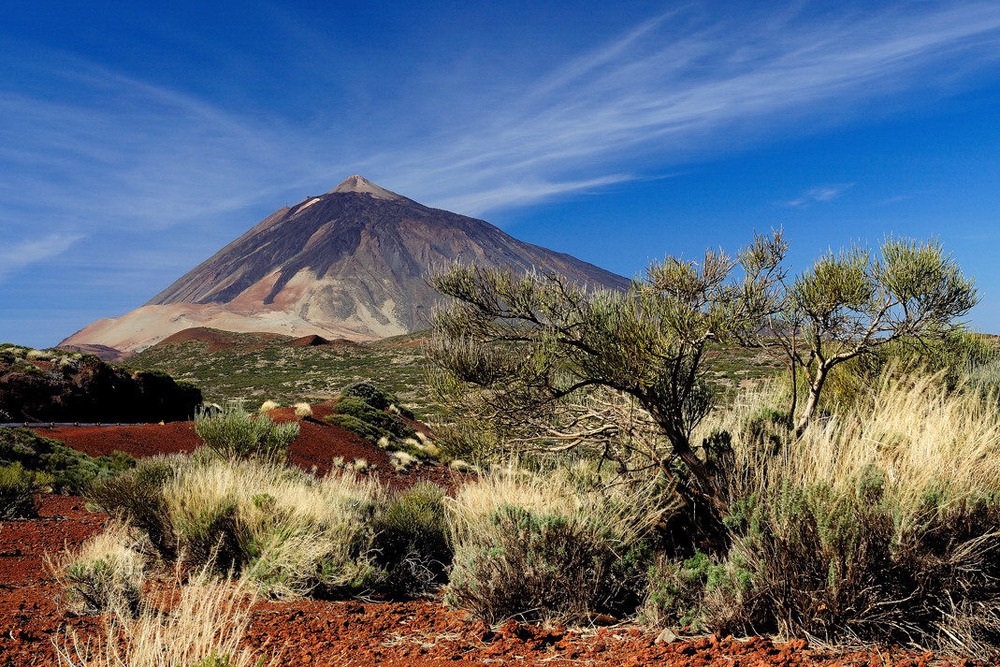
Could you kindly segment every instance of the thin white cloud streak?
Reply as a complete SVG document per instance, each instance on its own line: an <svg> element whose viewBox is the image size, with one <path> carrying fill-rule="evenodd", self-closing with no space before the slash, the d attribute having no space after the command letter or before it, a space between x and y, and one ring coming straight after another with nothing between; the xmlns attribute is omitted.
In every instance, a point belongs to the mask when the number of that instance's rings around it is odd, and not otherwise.
<svg viewBox="0 0 1000 667"><path fill-rule="evenodd" d="M506 189L511 182L542 175L551 183L563 183L562 192L572 192L578 183L600 177L602 169L620 169L621 163L657 154L653 159L666 164L700 153L726 150L727 141L743 142L771 132L806 134L809 121L827 126L839 122L838 115L850 116L861 102L952 81L956 59L967 69L980 69L997 60L1000 53L1000 6L993 3L940 9L917 17L894 13L818 25L781 18L773 23L722 27L715 24L684 35L653 22L578 59L505 103L480 103L481 108L500 109L458 136L435 137L430 159L431 142L418 141L408 149L379 156L374 162L394 162L403 189L426 192L432 200L452 201L459 187L468 211L481 212L502 205L491 193ZM560 188L547 188L541 196L560 195Z"/></svg>
<svg viewBox="0 0 1000 667"><path fill-rule="evenodd" d="M4 280L8 275L32 265L54 258L64 253L84 237L78 234L51 233L43 237L16 241L0 250L0 283Z"/></svg>
<svg viewBox="0 0 1000 667"><path fill-rule="evenodd" d="M841 184L833 184L818 186L807 190L794 199L782 202L783 206L791 208L802 208L815 203L828 203L838 198L855 185L854 183L845 183Z"/></svg>
<svg viewBox="0 0 1000 667"><path fill-rule="evenodd" d="M76 60L72 73L65 73L67 85L81 85L94 93L95 101L55 100L0 90L0 167L5 177L0 189L5 224L18 225L12 211L28 211L43 218L29 224L58 220L85 228L165 229L188 221L205 220L283 195L290 185L309 181L328 164L302 159L287 160L289 132L274 120L253 120L220 110L197 98L136 81Z"/></svg>

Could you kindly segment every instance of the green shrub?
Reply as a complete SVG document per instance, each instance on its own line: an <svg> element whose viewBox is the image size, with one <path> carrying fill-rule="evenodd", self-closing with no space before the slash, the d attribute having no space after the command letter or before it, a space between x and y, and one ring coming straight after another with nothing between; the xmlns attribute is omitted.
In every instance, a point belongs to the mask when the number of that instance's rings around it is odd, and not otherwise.
<svg viewBox="0 0 1000 667"><path fill-rule="evenodd" d="M764 451L775 453L781 449L784 442L788 440L791 426L791 421L787 412L777 410L769 407L765 407L756 413L749 416L744 422L741 434L742 440L747 447L754 448Z"/></svg>
<svg viewBox="0 0 1000 667"><path fill-rule="evenodd" d="M190 667L236 667L236 664L228 654L224 654L220 655L213 652L211 655L203 659Z"/></svg>
<svg viewBox="0 0 1000 667"><path fill-rule="evenodd" d="M710 601L714 594L721 594L727 604L733 604L751 584L750 573L741 568L735 570L726 562L702 552L696 552L694 556L682 561L670 560L662 557L649 571L647 595L642 610L642 615L646 622L657 626L678 627L690 627L695 633L718 628L718 618L713 617Z"/></svg>
<svg viewBox="0 0 1000 667"><path fill-rule="evenodd" d="M38 516L38 504L35 496L38 491L35 473L24 469L18 462L11 465L0 466L0 520L31 518Z"/></svg>
<svg viewBox="0 0 1000 667"><path fill-rule="evenodd" d="M389 595L409 597L426 593L444 581L453 556L448 540L448 530L444 504L445 494L441 488L425 482L389 498L381 505L374 515L372 529L374 533L373 547L375 564L382 570L381 591Z"/></svg>
<svg viewBox="0 0 1000 667"><path fill-rule="evenodd" d="M383 435L399 438L415 437L416 433L415 429L402 420L399 416L374 407L361 399L353 397L344 397L334 407L334 414L351 416L361 421L374 426L380 430Z"/></svg>
<svg viewBox="0 0 1000 667"><path fill-rule="evenodd" d="M827 641L854 640L909 643L952 649L989 661L1000 657L1000 616L995 612L1000 598L1000 505L995 498L957 500L944 491L927 493L918 523L900 522L901 509L885 491L885 480L871 471L847 495L822 485L798 487L787 484L768 491L751 520L744 522L729 557L729 565L737 563L748 573L725 603L738 611L739 620L728 627L712 626L713 631L774 631L793 636L812 635Z"/></svg>
<svg viewBox="0 0 1000 667"><path fill-rule="evenodd" d="M503 448L494 434L487 429L481 428L468 420L464 420L457 424L440 425L435 427L436 438L435 443L440 447L442 460L448 462L456 460L473 464L478 464L496 459L504 454Z"/></svg>
<svg viewBox="0 0 1000 667"><path fill-rule="evenodd" d="M375 425L364 421L352 415L336 414L332 414L324 418L327 422L356 434L363 438L375 443L384 437L388 439L389 434Z"/></svg>
<svg viewBox="0 0 1000 667"><path fill-rule="evenodd" d="M580 620L586 619L589 613L606 611L599 608L614 552L605 546L606 536L586 525L559 515L534 513L519 507L505 504L490 515L490 544L480 544L476 550L461 549L447 594L449 603L470 610L489 623L512 617L528 620L538 620L547 616Z"/></svg>
<svg viewBox="0 0 1000 667"><path fill-rule="evenodd" d="M287 456L288 449L299 433L299 425L294 422L278 424L263 414L253 415L239 408L231 406L223 411L201 411L196 415L194 426L196 433L210 450L227 459L234 460L242 460L283 461Z"/></svg>
<svg viewBox="0 0 1000 667"><path fill-rule="evenodd" d="M414 419L414 414L409 410L402 406L396 396L378 388L370 383L360 382L348 386L341 393L343 397L357 398L374 408L378 410L387 410L392 406L396 406L402 415L410 419Z"/></svg>
<svg viewBox="0 0 1000 667"><path fill-rule="evenodd" d="M40 474L39 483L57 493L82 494L92 482L119 474L135 465L135 460L122 452L114 452L111 456L92 457L68 447L57 441L40 436L26 428L0 429L0 465L20 464L23 468Z"/></svg>
<svg viewBox="0 0 1000 667"><path fill-rule="evenodd" d="M164 494L164 484L175 476L186 460L182 455L152 457L140 460L134 469L116 477L98 480L87 489L86 497L99 509L143 531L161 557L171 561L177 554L177 545Z"/></svg>

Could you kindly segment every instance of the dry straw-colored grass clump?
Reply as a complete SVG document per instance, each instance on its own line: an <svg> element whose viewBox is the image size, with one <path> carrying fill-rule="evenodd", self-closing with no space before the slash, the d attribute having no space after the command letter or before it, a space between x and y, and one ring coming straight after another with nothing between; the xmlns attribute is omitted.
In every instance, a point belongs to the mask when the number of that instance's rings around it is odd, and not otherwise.
<svg viewBox="0 0 1000 667"><path fill-rule="evenodd" d="M262 662L248 650L239 646L249 624L249 611L253 601L253 593L242 582L212 577L207 569L198 572L184 585L153 600L145 600L135 617L112 614L106 617L103 634L90 640L83 639L72 629L52 640L56 647L59 667L217 667L245 667L276 664L276 660Z"/></svg>
<svg viewBox="0 0 1000 667"><path fill-rule="evenodd" d="M632 587L640 584L634 574L621 567L622 555L641 543L661 513L653 499L655 487L649 484L605 486L586 464L572 468L561 468L548 472L534 472L512 466L497 470L462 487L447 506L454 560L447 596L449 603L471 610L489 623L511 617L584 621L596 614L619 613L617 605L630 596Z"/></svg>
<svg viewBox="0 0 1000 667"><path fill-rule="evenodd" d="M122 616L132 616L138 611L148 564L149 543L140 532L120 522L112 522L103 532L86 541L77 552L66 555L59 559L48 558L48 565L64 589L64 597L71 612L83 614L92 614L110 611Z"/></svg>
<svg viewBox="0 0 1000 667"><path fill-rule="evenodd" d="M256 583L264 593L278 597L295 597L309 593L316 585L334 589L348 586L363 575L368 566L366 553L367 533L366 518L374 501L382 492L376 482L348 474L332 475L319 479L293 469L257 462L216 460L203 465L188 465L163 485L164 497L170 520L183 545L201 562L213 558L242 568L242 576Z"/></svg>

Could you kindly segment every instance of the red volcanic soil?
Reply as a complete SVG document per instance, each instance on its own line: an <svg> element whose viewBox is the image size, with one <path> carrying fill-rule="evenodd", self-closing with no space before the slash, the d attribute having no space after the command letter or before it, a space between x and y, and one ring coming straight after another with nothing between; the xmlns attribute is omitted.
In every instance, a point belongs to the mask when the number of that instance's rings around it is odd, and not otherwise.
<svg viewBox="0 0 1000 667"><path fill-rule="evenodd" d="M45 563L46 554L56 559L67 548L71 549L102 530L106 516L88 512L81 497L42 496L40 518L28 521L0 521L0 667L28 665L55 665L51 640L62 628L71 626L82 631L97 629L98 619L74 617L65 613L60 604L61 591Z"/></svg>
<svg viewBox="0 0 1000 667"><path fill-rule="evenodd" d="M490 628L463 612L448 609L438 600L395 602L302 600L294 602L259 602L255 607L244 645L269 661L275 655L286 665L425 667L445 665L521 665L533 667L560 663L609 667L651 665L678 667L883 667L972 666L975 662L946 660L896 649L837 654L807 646L805 642L775 643L765 638L736 639L711 636L659 643L656 631L628 625L599 628L575 628L527 626L513 622ZM43 495L39 520L0 522L0 667L56 664L52 639L71 626L86 638L101 632L100 618L72 616L61 602L59 589L43 558L74 549L105 526L106 516L88 512L81 498ZM385 452L349 432L313 419L305 419L290 455L294 464L327 472L333 457L365 458L383 481L403 488L422 478L452 486L462 479L439 466L419 466L404 476L393 474ZM63 428L39 431L91 454L105 454L117 449L137 456L194 449L199 444L190 422L160 425ZM290 407L273 411L271 416L282 421L296 418ZM329 404L313 407L318 419L330 412Z"/></svg>
<svg viewBox="0 0 1000 667"><path fill-rule="evenodd" d="M331 414L332 404L326 403L313 406L313 418L299 419L300 433L290 448L289 457L290 463L322 476L331 470L335 458L340 457L348 464L363 458L380 481L394 488L405 488L419 481L431 481L449 488L464 477L440 465L419 465L402 474L394 473L388 452L357 435L340 427L323 422L322 418ZM138 458L163 453L191 452L202 444L195 433L192 422L171 422L164 424L149 424L122 426L71 426L35 429L39 435L61 441L68 446L93 456L105 455L120 451ZM296 420L293 408L279 408L269 412L272 418L280 422ZM427 427L417 422L409 422L415 427L429 434Z"/></svg>
<svg viewBox="0 0 1000 667"><path fill-rule="evenodd" d="M606 667L657 665L676 667L883 667L971 666L976 662L935 660L933 656L883 648L877 651L839 654L808 647L803 640L777 644L766 638L699 637L666 644L656 642L656 632L628 625L596 629L528 626L512 622L490 628L461 612L447 609L440 601L379 602L302 600L293 602L260 602L253 608L251 624L243 644L266 661L276 656L286 665L425 667L448 665L518 665L540 667L557 663ZM40 519L0 523L0 667L15 667L56 664L53 642L70 626L85 639L102 633L100 618L70 614L60 600L61 592L44 562L45 553L55 557L66 550L76 549L86 538L101 531L107 517L87 512L80 497L43 496Z"/></svg>

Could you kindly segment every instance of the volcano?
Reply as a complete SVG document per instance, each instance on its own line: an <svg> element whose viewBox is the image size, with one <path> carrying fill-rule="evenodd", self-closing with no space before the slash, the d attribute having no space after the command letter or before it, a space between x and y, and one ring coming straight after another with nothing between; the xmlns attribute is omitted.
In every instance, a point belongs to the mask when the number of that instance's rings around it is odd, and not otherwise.
<svg viewBox="0 0 1000 667"><path fill-rule="evenodd" d="M457 262L509 268L518 272L555 271L580 284L595 288L625 289L629 280L571 256L517 240L485 221L422 205L355 174L323 195L308 197L294 206L281 208L159 293L144 306L120 317L99 320L61 342L60 347L99 352L108 348L126 357L190 326L242 332L270 332L300 337L309 335L365 341L429 328L434 306L441 298L428 284L428 276Z"/></svg>

